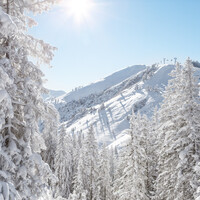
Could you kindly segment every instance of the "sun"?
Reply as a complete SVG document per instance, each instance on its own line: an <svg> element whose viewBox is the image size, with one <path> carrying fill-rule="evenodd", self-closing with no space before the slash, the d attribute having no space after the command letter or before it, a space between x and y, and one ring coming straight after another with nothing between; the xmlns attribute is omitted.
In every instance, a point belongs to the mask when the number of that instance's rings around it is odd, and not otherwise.
<svg viewBox="0 0 200 200"><path fill-rule="evenodd" d="M76 22L78 23L82 23L84 21L89 20L90 16L91 18L91 13L94 7L94 3L93 0L65 0L65 2L64 4L66 8L66 11L69 16L73 17Z"/></svg>

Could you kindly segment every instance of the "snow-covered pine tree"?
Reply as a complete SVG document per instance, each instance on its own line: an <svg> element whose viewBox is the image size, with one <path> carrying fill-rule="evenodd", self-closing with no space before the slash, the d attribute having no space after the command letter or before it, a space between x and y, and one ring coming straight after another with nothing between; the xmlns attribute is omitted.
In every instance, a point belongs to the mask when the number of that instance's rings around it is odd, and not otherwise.
<svg viewBox="0 0 200 200"><path fill-rule="evenodd" d="M101 151L100 156L99 171L99 180L98 180L100 188L100 199L103 200L113 200L112 187L111 188L112 180L110 174L110 167L109 152L105 145L106 144L104 144Z"/></svg>
<svg viewBox="0 0 200 200"><path fill-rule="evenodd" d="M72 199L81 200L86 200L87 198L86 199L87 192L85 188L86 188L86 183L87 185L86 178L87 174L86 173L87 169L86 168L84 155L82 151L80 151L80 155L79 155L77 171L75 175L73 189L74 189L72 195L71 193L68 199L69 200L74 200Z"/></svg>
<svg viewBox="0 0 200 200"><path fill-rule="evenodd" d="M58 180L57 184L56 185L56 190L57 196L61 196L65 198L68 198L69 195L71 191L70 192L72 181L72 164L73 159L72 146L72 136L66 133L64 125L62 125L59 132L57 142L57 146L55 158L55 175L57 176Z"/></svg>
<svg viewBox="0 0 200 200"><path fill-rule="evenodd" d="M156 191L156 181L158 174L158 156L159 152L158 139L158 135L157 131L158 127L158 113L157 106L154 111L154 113L151 120L149 124L149 130L147 138L148 140L148 157L147 155L148 161L149 174L148 181L148 186L149 196L152 198L150 199L154 199Z"/></svg>
<svg viewBox="0 0 200 200"><path fill-rule="evenodd" d="M116 179L114 184L115 198L121 200L137 199L138 200L147 200L151 199L152 182L151 179L152 179L151 164L152 164L150 155L150 145L148 136L149 132L149 124L148 120L146 116L142 116L138 113L136 117L134 113L133 114L130 123L130 137L121 166L121 176L118 175L117 179Z"/></svg>
<svg viewBox="0 0 200 200"><path fill-rule="evenodd" d="M117 151L117 147L112 148L112 147L110 148L108 154L109 152L109 160L110 170L110 174L112 185L113 185L114 178L116 169L117 162L117 158L118 154Z"/></svg>
<svg viewBox="0 0 200 200"><path fill-rule="evenodd" d="M117 169L116 170L114 185L113 190L114 195L116 200L118 199L121 200L126 200L130 199L134 197L134 187L133 189L134 183L134 176L135 172L134 163L135 162L133 158L134 158L133 139L132 129L130 129L129 133L130 137L127 143L127 146L119 153ZM134 120L136 126L136 118L134 112L131 119L132 122L134 118Z"/></svg>
<svg viewBox="0 0 200 200"><path fill-rule="evenodd" d="M72 159L72 183L70 184L71 186L70 191L73 191L75 180L77 174L78 168L78 166L80 155L82 144L82 135L83 134L79 133L78 136L75 134L72 135L72 138L73 142L72 140L73 145L72 150L73 154Z"/></svg>
<svg viewBox="0 0 200 200"><path fill-rule="evenodd" d="M184 67L182 67L178 64L173 72L170 75L175 79L170 80L164 94L164 100L161 106L159 116L159 123L160 123L158 131L160 133L159 138L160 142L159 167L159 175L157 181L157 192L156 199L162 199L169 200L173 199L180 200L191 200L195 199L197 189L199 185L199 174L193 169L199 161L200 139L199 131L200 129L200 115L199 117L200 110L198 94L198 85L193 73L193 69L192 62L188 59Z"/></svg>
<svg viewBox="0 0 200 200"><path fill-rule="evenodd" d="M141 200L146 200L150 199L150 180L151 174L150 167L151 161L149 155L149 146L150 148L149 141L149 124L148 120L146 116L142 116L138 113L136 117L133 114L133 116L130 123L131 123L131 130L130 130L132 146L132 156L133 164L132 169L133 177L132 184L133 182L132 189L132 196L130 196L134 199Z"/></svg>
<svg viewBox="0 0 200 200"><path fill-rule="evenodd" d="M11 98L8 93L9 88L15 87L14 86L12 77L9 77L9 71L12 71L12 67L9 63L7 59L0 58L0 62L0 114L0 128L1 132L0 137L0 199L7 198L13 199L16 198L20 199L18 194L14 186L14 181L12 178L12 174L15 170L15 165L10 155L9 150L6 144L6 142L10 136L4 131L3 133L3 130L8 129L6 126L6 119L14 117L13 116L12 102ZM1 20L3 15L1 12L0 14Z"/></svg>
<svg viewBox="0 0 200 200"><path fill-rule="evenodd" d="M170 74L174 79L169 81L165 92L163 96L164 100L159 111L159 122L158 129L157 131L159 135L158 140L158 149L159 153L158 166L158 177L156 181L156 198L157 200L162 199L175 199L174 191L174 187L176 180L175 176L171 176L171 168L170 164L174 158L178 157L178 153L172 154L171 153L166 151L167 145L167 143L170 143L169 135L176 135L176 124L172 123L172 119L176 117L177 116L178 106L179 106L176 101L176 97L180 96L178 87L181 82L181 67L178 63L174 71ZM166 144L166 139L165 140L166 137L168 141ZM171 186L172 182L174 184Z"/></svg>
<svg viewBox="0 0 200 200"><path fill-rule="evenodd" d="M43 159L50 167L54 174L55 170L55 154L57 147L58 132L59 120L59 115L54 106L47 104L45 107L46 112L46 116L43 122L41 122L41 125L43 137L45 141L46 149L42 151L42 155L41 153Z"/></svg>
<svg viewBox="0 0 200 200"><path fill-rule="evenodd" d="M126 195L125 191L126 187L125 180L126 182L125 177L124 169L127 168L127 161L128 159L126 158L130 151L129 148L129 144L126 149L127 150L120 151L117 158L116 167L114 177L113 187L112 192L114 196L113 200L122 200L126 199Z"/></svg>
<svg viewBox="0 0 200 200"><path fill-rule="evenodd" d="M29 57L33 57L40 62L49 64L53 56L52 50L56 49L40 40L38 40L27 34L27 27L36 24L29 16L25 15L30 11L36 14L48 9L56 1L52 0L25 0L20 0L16 1L10 0L2 0L0 3L0 76L5 76L1 81L0 85L1 97L1 104L4 108L1 111L0 133L1 137L1 147L2 151L0 167L1 173L0 181L4 183L0 194L3 199L24 199L29 200L39 199L44 189L47 185L47 180L53 176L48 165L42 159L40 155L41 149L45 149L45 145L39 130L38 123L41 118L45 118L45 105L40 95L44 90L42 83L42 78L43 74L37 65L30 61ZM18 194L14 191L17 190Z"/></svg>
<svg viewBox="0 0 200 200"><path fill-rule="evenodd" d="M99 174L98 170L99 158L98 145L94 134L94 130L92 126L91 126L88 131L88 133L85 138L83 142L83 147L82 151L84 152L85 161L86 169L86 186L85 188L87 192L87 196L88 200L99 200L99 195L98 178Z"/></svg>
<svg viewBox="0 0 200 200"><path fill-rule="evenodd" d="M98 147L94 133L94 131L92 125L89 129L88 133L82 142L82 147L80 151L80 156L78 162L78 167L77 172L74 183L74 193L78 198L79 199L83 198L83 195L86 195L87 200L99 200L99 184L98 180L99 174L98 170L99 160L99 156Z"/></svg>

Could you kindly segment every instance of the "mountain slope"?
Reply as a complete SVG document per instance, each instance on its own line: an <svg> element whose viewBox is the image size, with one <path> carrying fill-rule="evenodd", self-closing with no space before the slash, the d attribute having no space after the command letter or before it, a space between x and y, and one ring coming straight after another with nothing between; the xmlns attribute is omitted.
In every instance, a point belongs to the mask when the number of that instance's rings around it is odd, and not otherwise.
<svg viewBox="0 0 200 200"><path fill-rule="evenodd" d="M159 106L159 104L162 100L162 93L170 78L171 78L168 74L174 69L174 65L167 65L146 67L148 66L133 66L131 70L133 72L124 76L124 70L121 71L122 75L121 77L119 73L110 76L101 81L80 89L80 96L78 92L72 95L72 93L56 98L53 102L56 106L61 116L61 120L65 125L67 132L86 133L90 125L93 125L95 131L99 142L100 143L106 142L108 144L117 145L126 140L127 136L126 134L129 127L129 121L132 111L136 112L139 111L151 117L155 106ZM200 74L199 69L196 74ZM102 85L102 87L97 87L98 85ZM87 91L87 96L84 91ZM115 79L113 82L111 78Z"/></svg>
<svg viewBox="0 0 200 200"><path fill-rule="evenodd" d="M63 97L62 98L63 101L68 103L69 102L74 100L78 100L81 98L86 97L92 94L98 94L111 87L119 83L128 78L134 74L138 73L138 72L143 70L147 67L144 65L139 65L135 66L132 66L121 70L116 72L109 76L105 78L94 83L92 83L84 87L77 88L74 90L68 93Z"/></svg>

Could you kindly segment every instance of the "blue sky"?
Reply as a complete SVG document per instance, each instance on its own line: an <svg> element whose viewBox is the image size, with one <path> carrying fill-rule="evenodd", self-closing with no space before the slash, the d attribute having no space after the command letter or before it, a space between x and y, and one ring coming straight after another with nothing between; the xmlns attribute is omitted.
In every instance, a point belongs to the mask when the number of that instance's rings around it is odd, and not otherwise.
<svg viewBox="0 0 200 200"><path fill-rule="evenodd" d="M91 18L78 25L73 18L68 16L68 10L60 6L56 6L50 11L44 14L34 17L39 25L29 30L32 35L49 43L58 48L52 63L53 68L44 68L42 69L48 82L44 85L48 88L52 89L69 91L73 88L91 83L125 67L136 64L145 64L149 65L160 61L165 57L170 59L176 57L181 63L189 56L195 60L200 60L200 0L93 0L96 4L95 8L91 12Z"/></svg>

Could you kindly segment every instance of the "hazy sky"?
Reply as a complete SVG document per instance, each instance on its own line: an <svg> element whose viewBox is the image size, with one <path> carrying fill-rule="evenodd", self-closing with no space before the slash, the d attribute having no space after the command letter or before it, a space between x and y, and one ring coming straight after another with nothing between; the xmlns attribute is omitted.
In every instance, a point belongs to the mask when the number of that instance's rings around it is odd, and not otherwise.
<svg viewBox="0 0 200 200"><path fill-rule="evenodd" d="M52 63L53 68L44 68L43 70L48 80L46 87L53 89L69 91L75 87L85 85L100 79L108 75L125 67L136 64L152 64L160 61L165 57L170 59L176 57L182 62L189 56L195 60L200 60L200 0L93 0L94 6L86 14L89 16L78 23L68 7L57 6L47 13L34 17L39 24L29 32L36 37L42 39L47 42L58 48Z"/></svg>

